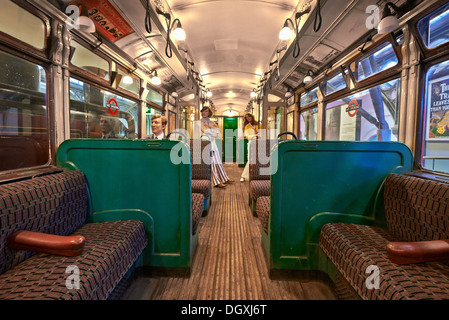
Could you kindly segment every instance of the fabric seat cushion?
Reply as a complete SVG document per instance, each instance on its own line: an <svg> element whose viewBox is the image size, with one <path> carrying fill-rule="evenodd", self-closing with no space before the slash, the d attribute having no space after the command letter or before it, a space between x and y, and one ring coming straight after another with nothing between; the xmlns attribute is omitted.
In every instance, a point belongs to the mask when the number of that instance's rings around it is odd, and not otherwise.
<svg viewBox="0 0 449 320"><path fill-rule="evenodd" d="M421 263L406 265L398 265L391 262L387 257L386 244L391 241L399 241L393 235L382 229L370 226L341 223L332 223L324 225L320 235L320 247L355 290L361 298L371 300L379 299L386 300L417 299L449 299L449 261ZM370 274L367 269L370 265L377 266L379 270L379 289L367 289L366 282Z"/></svg>
<svg viewBox="0 0 449 320"><path fill-rule="evenodd" d="M268 196L258 197L256 204L256 213L261 223L263 229L267 234L268 232L269 217L270 211L270 197Z"/></svg>
<svg viewBox="0 0 449 320"><path fill-rule="evenodd" d="M198 193L203 194L204 198L207 199L210 197L212 187L211 185L211 181L209 180L192 180L192 184L191 182L192 188L192 193Z"/></svg>
<svg viewBox="0 0 449 320"><path fill-rule="evenodd" d="M195 234L197 230L202 214L204 210L204 197L202 194L198 193L192 193L192 234Z"/></svg>
<svg viewBox="0 0 449 320"><path fill-rule="evenodd" d="M271 184L270 180L251 180L250 183L250 195L252 200L256 202L259 197L267 196L270 196L270 192Z"/></svg>
<svg viewBox="0 0 449 320"><path fill-rule="evenodd" d="M15 300L39 299L78 300L105 300L131 267L147 245L147 240L143 223L137 220L124 220L122 221L111 221L85 224L73 233L85 236L85 246L82 254L74 257L59 256L41 253L36 254L6 272L0 276L0 299ZM76 275L73 270L79 270L79 290L75 287L71 289L66 284L76 284L72 279Z"/></svg>

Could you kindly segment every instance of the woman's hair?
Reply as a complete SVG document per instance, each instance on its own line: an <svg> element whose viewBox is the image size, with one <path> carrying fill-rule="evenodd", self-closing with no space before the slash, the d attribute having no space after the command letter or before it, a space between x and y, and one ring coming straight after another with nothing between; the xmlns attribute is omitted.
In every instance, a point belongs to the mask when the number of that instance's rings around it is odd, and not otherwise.
<svg viewBox="0 0 449 320"><path fill-rule="evenodd" d="M204 110L208 110L209 116L210 117L214 116L213 115L213 114L212 110L207 106L204 106L201 110L201 114Z"/></svg>
<svg viewBox="0 0 449 320"><path fill-rule="evenodd" d="M251 113L247 113L246 115L245 113L243 127L244 127L249 123L254 126L258 124L254 117ZM246 117L247 115L251 116L251 121L248 121Z"/></svg>

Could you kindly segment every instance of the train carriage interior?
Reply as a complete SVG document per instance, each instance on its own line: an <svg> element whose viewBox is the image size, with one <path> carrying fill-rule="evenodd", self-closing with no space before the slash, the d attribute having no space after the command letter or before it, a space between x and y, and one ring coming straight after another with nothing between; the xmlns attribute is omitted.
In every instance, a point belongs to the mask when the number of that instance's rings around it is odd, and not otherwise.
<svg viewBox="0 0 449 320"><path fill-rule="evenodd" d="M214 300L234 301L222 314L270 314L266 301L413 300L449 300L449 28L449 2L445 0L194 0L1 0L0 24L0 300ZM198 314L199 310L181 303L175 314Z"/></svg>

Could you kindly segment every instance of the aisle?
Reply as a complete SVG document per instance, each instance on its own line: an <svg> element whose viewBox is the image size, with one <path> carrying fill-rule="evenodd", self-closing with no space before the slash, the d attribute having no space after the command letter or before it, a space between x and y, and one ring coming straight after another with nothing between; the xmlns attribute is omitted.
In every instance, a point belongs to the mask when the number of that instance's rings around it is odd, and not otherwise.
<svg viewBox="0 0 449 320"><path fill-rule="evenodd" d="M285 299L292 300L323 299L334 299L334 295L326 284L320 281L276 280L270 280L261 243L260 223L257 218L253 216L248 203L248 182L239 183L240 175L243 169L234 164L224 166L229 176L235 182L222 189L214 187L212 197L212 203L208 216L204 217L200 223L198 245L193 260L193 265L190 278L153 277L155 278L142 277L135 282L132 287L125 295L124 299L179 300L274 300Z"/></svg>

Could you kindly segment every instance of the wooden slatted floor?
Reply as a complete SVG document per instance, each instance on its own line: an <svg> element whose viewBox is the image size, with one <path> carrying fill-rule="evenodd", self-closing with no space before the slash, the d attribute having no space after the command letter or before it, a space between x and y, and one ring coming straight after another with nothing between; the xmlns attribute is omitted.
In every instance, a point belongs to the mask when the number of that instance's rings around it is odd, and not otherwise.
<svg viewBox="0 0 449 320"><path fill-rule="evenodd" d="M261 242L261 227L258 219L254 217L248 204L248 182L239 182L240 176L243 169L234 164L224 166L229 177L235 182L222 189L213 187L212 204L208 214L200 223L198 244L195 252L191 274L190 278L170 277L149 277L141 276L135 280L122 298L126 300L281 300L305 300L336 299L335 295L326 282L319 280L300 280L296 279L282 280L270 280Z"/></svg>

